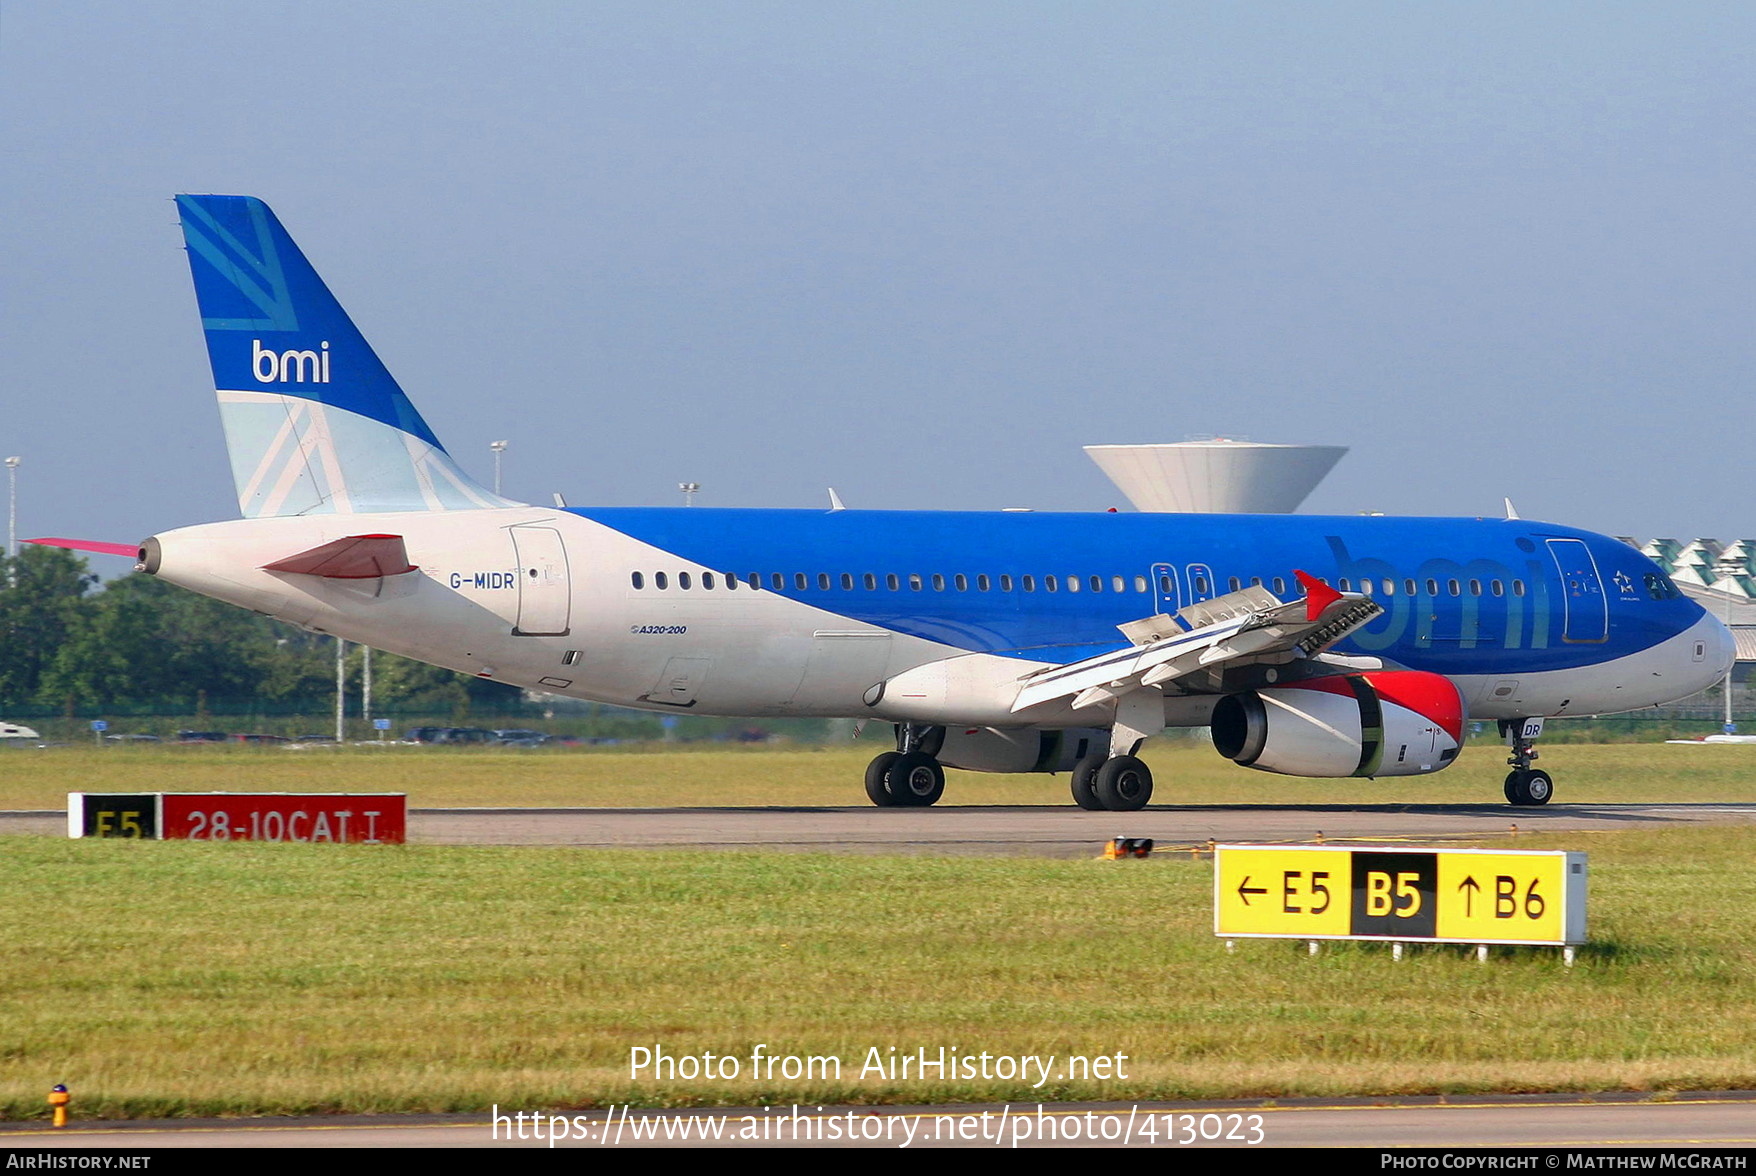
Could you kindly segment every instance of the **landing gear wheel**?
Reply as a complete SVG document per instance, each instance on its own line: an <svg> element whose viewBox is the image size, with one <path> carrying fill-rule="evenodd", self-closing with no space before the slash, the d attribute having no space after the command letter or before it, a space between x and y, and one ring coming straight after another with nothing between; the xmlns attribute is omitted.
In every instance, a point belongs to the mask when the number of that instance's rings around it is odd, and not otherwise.
<svg viewBox="0 0 1756 1176"><path fill-rule="evenodd" d="M901 756L899 752L884 752L874 758L867 767L865 775L865 790L870 801L875 805L881 807L892 807L899 804L889 790L887 779L890 769Z"/></svg>
<svg viewBox="0 0 1756 1176"><path fill-rule="evenodd" d="M1140 760L1132 756L1116 756L1108 759L1099 767L1093 779L1093 789L1097 799L1103 808L1110 811L1134 811L1144 807L1151 797L1153 785L1150 769Z"/></svg>
<svg viewBox="0 0 1756 1176"><path fill-rule="evenodd" d="M905 806L930 806L941 798L944 788L944 771L936 758L923 752L898 753L885 775L886 786L893 804Z"/></svg>
<svg viewBox="0 0 1756 1176"><path fill-rule="evenodd" d="M1105 806L1100 802L1094 787L1096 774L1104 762L1101 756L1089 756L1076 762L1072 771L1071 786L1072 797L1077 805L1082 809L1090 811L1102 811Z"/></svg>
<svg viewBox="0 0 1756 1176"><path fill-rule="evenodd" d="M1533 770L1515 770L1507 775L1504 786L1504 793L1509 803L1518 806L1536 806L1548 803L1553 793L1553 781L1545 771Z"/></svg>

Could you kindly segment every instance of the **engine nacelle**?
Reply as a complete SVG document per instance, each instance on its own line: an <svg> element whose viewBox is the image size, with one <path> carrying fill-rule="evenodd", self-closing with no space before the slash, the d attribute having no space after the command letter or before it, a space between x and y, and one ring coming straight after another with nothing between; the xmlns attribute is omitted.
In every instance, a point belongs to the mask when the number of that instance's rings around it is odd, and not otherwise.
<svg viewBox="0 0 1756 1176"><path fill-rule="evenodd" d="M1210 725L1215 749L1240 765L1282 774L1307 777L1404 776L1441 770L1454 761L1462 741L1463 703L1455 686L1442 675L1415 671L1386 671L1318 678L1224 697L1216 706Z"/></svg>
<svg viewBox="0 0 1756 1176"><path fill-rule="evenodd" d="M936 757L946 766L975 771L1003 773L1052 772L1070 771L1080 758L1088 753L1105 754L1109 746L1109 733L1093 729L1045 730L948 727Z"/></svg>

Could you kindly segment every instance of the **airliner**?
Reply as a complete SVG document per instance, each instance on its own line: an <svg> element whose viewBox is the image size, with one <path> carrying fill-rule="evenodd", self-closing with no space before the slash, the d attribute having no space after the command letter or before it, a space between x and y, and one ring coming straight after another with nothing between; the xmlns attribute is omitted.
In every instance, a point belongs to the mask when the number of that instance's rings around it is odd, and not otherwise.
<svg viewBox="0 0 1756 1176"><path fill-rule="evenodd" d="M268 207L252 196L182 195L177 200L243 518L161 532L132 549L141 572L307 628L526 689L669 713L857 718L891 725L896 740L867 767L864 791L876 806L930 806L943 795L946 767L1000 773L1068 772L1073 800L1088 810L1138 810L1154 791L1140 744L1170 727L1209 728L1215 750L1243 767L1301 777L1401 777L1441 771L1456 760L1468 721L1496 721L1510 748L1504 796L1514 806L1547 803L1554 782L1532 763L1544 718L1625 711L1675 701L1722 679L1734 655L1729 633L1632 546L1600 534L1513 518L1483 519L920 511L550 507L507 500L476 483L447 452Z"/></svg>

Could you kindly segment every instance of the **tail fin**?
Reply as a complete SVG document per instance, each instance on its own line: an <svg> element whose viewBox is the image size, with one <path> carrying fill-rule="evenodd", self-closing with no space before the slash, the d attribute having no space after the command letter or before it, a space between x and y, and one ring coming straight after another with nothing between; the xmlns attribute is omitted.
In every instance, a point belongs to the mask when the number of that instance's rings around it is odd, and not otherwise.
<svg viewBox="0 0 1756 1176"><path fill-rule="evenodd" d="M439 511L517 505L480 487L455 464L277 219L261 200L244 196L180 195L177 199L242 514L246 517L411 510Z"/></svg>

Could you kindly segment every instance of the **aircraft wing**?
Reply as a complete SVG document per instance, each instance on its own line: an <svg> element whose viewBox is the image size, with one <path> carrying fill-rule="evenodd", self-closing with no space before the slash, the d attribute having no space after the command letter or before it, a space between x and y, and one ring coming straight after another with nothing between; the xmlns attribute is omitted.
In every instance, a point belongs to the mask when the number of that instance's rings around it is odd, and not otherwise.
<svg viewBox="0 0 1756 1176"><path fill-rule="evenodd" d="M1011 709L1014 713L1041 703L1072 697L1075 708L1109 700L1141 687L1161 687L1192 674L1224 665L1316 656L1382 613L1382 608L1368 597L1338 592L1302 572L1295 573L1307 593L1303 599L1286 604L1264 589L1251 587L1182 609L1176 617L1160 616L1120 626L1132 644L1062 666L1045 669L1025 678Z"/></svg>

